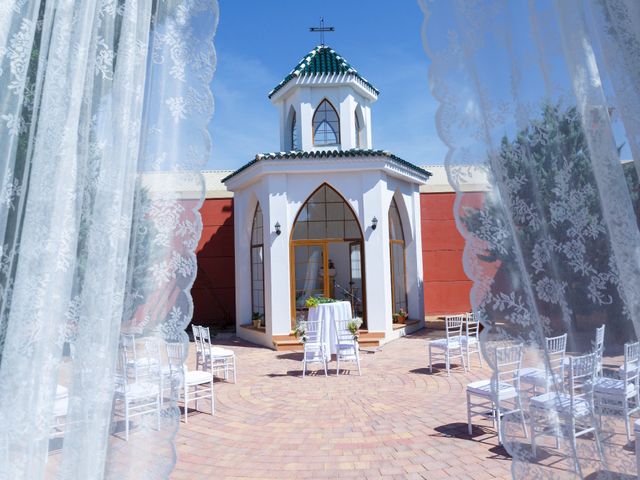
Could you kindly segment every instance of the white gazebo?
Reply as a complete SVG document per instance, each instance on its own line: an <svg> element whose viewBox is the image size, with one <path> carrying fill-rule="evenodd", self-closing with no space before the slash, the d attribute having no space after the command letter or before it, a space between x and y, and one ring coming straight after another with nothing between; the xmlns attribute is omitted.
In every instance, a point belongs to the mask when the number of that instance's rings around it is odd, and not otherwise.
<svg viewBox="0 0 640 480"><path fill-rule="evenodd" d="M419 186L428 180L430 173L385 151L372 149L371 107L379 92L331 48L321 45L312 50L268 96L280 111L281 152L262 154L223 180L234 195L236 321L238 335L249 341L271 347L275 340L286 338L298 319L306 318L305 299L318 295L351 301L353 315L364 319L363 328L383 342L405 333L408 329L392 327L393 314L402 309L408 312L414 330L424 325ZM252 317L263 317L263 327L252 328Z"/></svg>

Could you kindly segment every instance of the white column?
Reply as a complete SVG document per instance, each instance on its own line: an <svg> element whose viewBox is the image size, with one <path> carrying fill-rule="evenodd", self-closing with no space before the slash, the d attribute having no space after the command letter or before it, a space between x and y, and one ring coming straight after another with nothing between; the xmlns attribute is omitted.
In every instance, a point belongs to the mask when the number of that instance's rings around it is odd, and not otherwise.
<svg viewBox="0 0 640 480"><path fill-rule="evenodd" d="M372 126L371 109L369 105L363 105L362 108L364 120L364 129L365 145L362 146L362 148L367 149L373 149L372 136Z"/></svg>
<svg viewBox="0 0 640 480"><path fill-rule="evenodd" d="M352 95L346 95L339 104L340 126L340 131L341 149L344 150L355 148L356 143L355 138L354 117L356 104Z"/></svg>
<svg viewBox="0 0 640 480"><path fill-rule="evenodd" d="M390 274L390 263L388 215L386 209L386 199L387 193L386 182L379 172L362 174L363 190L363 213L361 219L364 231L365 249L365 268L367 316L368 327L369 331L384 332L391 331L392 316ZM378 219L376 231L371 228L373 216Z"/></svg>
<svg viewBox="0 0 640 480"><path fill-rule="evenodd" d="M413 194L409 197L405 196L406 205L411 219L411 225L409 226L412 230L412 239L411 243L406 245L407 287L409 318L424 321L424 297L422 251L421 238L420 203L420 195L418 186L415 184Z"/></svg>
<svg viewBox="0 0 640 480"><path fill-rule="evenodd" d="M234 252L235 274L235 283L236 293L235 297L236 309L236 332L239 332L240 325L251 323L252 308L251 295L251 279L250 248L250 231L246 231L247 219L248 215L252 216L254 211L250 209L249 201L250 195L246 191L239 194L237 192L234 197Z"/></svg>
<svg viewBox="0 0 640 480"><path fill-rule="evenodd" d="M269 176L266 182L269 195L269 209L264 218L265 238L265 308L266 316L272 320L267 325L267 336L290 334L291 329L290 294L290 265L289 252L290 220L287 216L287 177L283 174ZM274 226L278 222L281 226L281 234L277 236Z"/></svg>
<svg viewBox="0 0 640 480"><path fill-rule="evenodd" d="M288 132L288 127L287 123L289 107L288 108L287 102L283 101L278 104L279 112L280 138L280 150L283 151L289 150L288 145L289 144L287 130Z"/></svg>
<svg viewBox="0 0 640 480"><path fill-rule="evenodd" d="M315 105L314 107L310 93L308 90L298 92L296 96L296 101L298 102L300 110L298 113L300 114L299 120L300 126L300 136L301 146L303 151L310 151L314 149L313 144L313 140L312 123Z"/></svg>

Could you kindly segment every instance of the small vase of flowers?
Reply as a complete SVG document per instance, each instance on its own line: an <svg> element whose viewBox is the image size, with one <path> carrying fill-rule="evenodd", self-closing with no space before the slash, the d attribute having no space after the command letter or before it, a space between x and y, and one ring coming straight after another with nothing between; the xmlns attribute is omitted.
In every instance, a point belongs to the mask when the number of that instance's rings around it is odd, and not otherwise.
<svg viewBox="0 0 640 480"><path fill-rule="evenodd" d="M359 337L359 329L364 321L360 318L353 318L347 325L347 327L350 332L353 336L353 339L357 341Z"/></svg>
<svg viewBox="0 0 640 480"><path fill-rule="evenodd" d="M305 343L307 339L307 328L306 321L298 321L296 324L295 328L293 331L293 333L297 339L298 339L303 343Z"/></svg>
<svg viewBox="0 0 640 480"><path fill-rule="evenodd" d="M408 312L401 308L398 312L394 313L393 316L394 323L403 324L405 324L408 318Z"/></svg>
<svg viewBox="0 0 640 480"><path fill-rule="evenodd" d="M260 328L262 323L262 319L264 316L264 314L259 312L253 312L252 315L252 321L254 328Z"/></svg>

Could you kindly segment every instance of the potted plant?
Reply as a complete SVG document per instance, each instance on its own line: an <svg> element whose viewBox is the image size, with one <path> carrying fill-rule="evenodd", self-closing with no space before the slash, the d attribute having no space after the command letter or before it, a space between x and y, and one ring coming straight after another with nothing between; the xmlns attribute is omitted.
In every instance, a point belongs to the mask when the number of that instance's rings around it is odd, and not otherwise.
<svg viewBox="0 0 640 480"><path fill-rule="evenodd" d="M408 318L408 312L401 308L398 312L394 313L393 316L394 323L403 324L405 324Z"/></svg>
<svg viewBox="0 0 640 480"><path fill-rule="evenodd" d="M253 312L252 315L252 321L254 328L260 328L262 323L262 319L264 316L264 314L259 312Z"/></svg>

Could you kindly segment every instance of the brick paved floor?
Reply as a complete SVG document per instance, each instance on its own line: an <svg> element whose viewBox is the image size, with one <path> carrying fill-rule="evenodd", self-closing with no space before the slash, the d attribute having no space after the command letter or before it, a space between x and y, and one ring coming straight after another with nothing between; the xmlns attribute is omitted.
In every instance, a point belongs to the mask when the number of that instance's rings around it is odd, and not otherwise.
<svg viewBox="0 0 640 480"><path fill-rule="evenodd" d="M471 438L466 435L465 385L472 380L485 378L489 371L480 369L476 360L470 373L465 374L460 369L447 378L445 372L429 375L426 363L424 332L388 344L374 353L362 351L362 377L355 372L335 377L335 361L330 366L330 377L314 374L301 379L301 353L277 352L237 342L230 342L238 357L238 385L216 382L216 415L193 412L187 424L182 423L177 439L178 463L172 476L174 480L205 478L404 478L454 478L463 479L510 478L511 461L497 445L495 434L490 428Z"/></svg>
<svg viewBox="0 0 640 480"><path fill-rule="evenodd" d="M443 370L429 374L426 357L426 332L422 331L386 345L375 352L362 351L362 377L353 371L347 375L335 376L335 362L330 363L330 377L315 373L301 379L301 353L277 352L233 340L224 343L237 352L238 384L216 382L216 416L190 410L189 424L182 422L177 438L178 463L171 478L175 480L208 478L215 479L257 478L261 479L312 478L484 479L511 478L511 459L498 444L497 437L489 422L478 420L472 436L467 436L465 387L468 382L489 377L489 369L480 369L476 356L470 374L458 369L448 378ZM572 478L567 460L542 448L540 464L551 465L557 478ZM631 464L632 449L627 448L622 461ZM209 411L206 403L201 410ZM190 359L193 365L193 347Z"/></svg>

